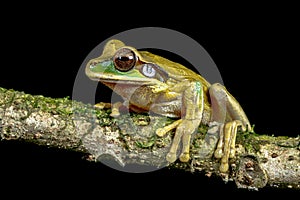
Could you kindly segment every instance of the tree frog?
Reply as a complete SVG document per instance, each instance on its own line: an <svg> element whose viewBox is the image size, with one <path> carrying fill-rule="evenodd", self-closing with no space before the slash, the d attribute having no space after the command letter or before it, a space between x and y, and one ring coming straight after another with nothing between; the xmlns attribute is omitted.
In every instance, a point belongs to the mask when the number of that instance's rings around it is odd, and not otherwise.
<svg viewBox="0 0 300 200"><path fill-rule="evenodd" d="M125 45L121 40L113 39L107 42L103 50L102 55L89 61L86 66L85 73L90 79L100 81L122 97L124 101L123 105L127 106L131 110L135 112L151 112L176 119L172 124L156 130L156 134L161 137L171 130L175 129L174 137L169 151L165 159L170 163L177 161L177 151L180 144L182 144L182 148L179 157L180 162L188 162L190 159L190 145L192 133L195 133L200 123L208 124L215 121L219 124L218 135L218 142L214 148L214 157L221 159L219 171L225 173L229 171L229 158L234 157L235 151L235 140L238 129L247 130L251 128L247 116L238 102L227 90L224 86L218 83L211 84L199 74L178 63L146 51L140 51L133 47ZM118 110L121 104L117 103L112 106L112 116L119 116Z"/></svg>

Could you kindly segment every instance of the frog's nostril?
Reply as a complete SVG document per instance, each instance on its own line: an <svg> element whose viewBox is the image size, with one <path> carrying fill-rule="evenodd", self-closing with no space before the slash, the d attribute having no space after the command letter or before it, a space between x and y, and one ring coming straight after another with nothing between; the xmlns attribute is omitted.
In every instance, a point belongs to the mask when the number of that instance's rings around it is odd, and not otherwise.
<svg viewBox="0 0 300 200"><path fill-rule="evenodd" d="M89 65L90 68L94 68L96 66L97 62L93 61L91 61Z"/></svg>
<svg viewBox="0 0 300 200"><path fill-rule="evenodd" d="M90 69L91 69L95 67L95 64L92 63L89 65Z"/></svg>

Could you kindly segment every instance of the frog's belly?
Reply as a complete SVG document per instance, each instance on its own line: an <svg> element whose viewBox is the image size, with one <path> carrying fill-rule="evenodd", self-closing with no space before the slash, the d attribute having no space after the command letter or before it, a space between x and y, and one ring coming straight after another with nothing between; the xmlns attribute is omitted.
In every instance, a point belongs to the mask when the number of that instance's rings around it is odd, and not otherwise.
<svg viewBox="0 0 300 200"><path fill-rule="evenodd" d="M129 100L129 106L131 110L137 112L141 113L145 112L149 113L153 113L169 117L175 118L179 118L181 115L181 101L179 100L165 101L161 101L160 94L146 93L139 94L135 93L134 93Z"/></svg>
<svg viewBox="0 0 300 200"><path fill-rule="evenodd" d="M169 117L174 118L180 118L181 116L181 104L182 104L180 100L172 100L174 101L166 102L159 102L152 104L149 110L154 113Z"/></svg>
<svg viewBox="0 0 300 200"><path fill-rule="evenodd" d="M181 98L174 100L166 102L161 102L159 96L156 97L158 98L133 98L130 102L130 109L136 112L150 112L158 114L164 116L174 118L181 118L183 114L184 116L184 112L182 109L182 102ZM211 109L209 105L205 104L203 112L198 114L201 116L201 122L204 124L208 124L210 120L211 113Z"/></svg>
<svg viewBox="0 0 300 200"><path fill-rule="evenodd" d="M173 118L181 118L183 113L182 110L182 105L181 100L176 100L178 101L167 102L155 104L152 105L150 109L154 113ZM210 106L206 105L205 104L203 112L198 114L201 116L201 122L204 124L208 124L210 120L211 112Z"/></svg>

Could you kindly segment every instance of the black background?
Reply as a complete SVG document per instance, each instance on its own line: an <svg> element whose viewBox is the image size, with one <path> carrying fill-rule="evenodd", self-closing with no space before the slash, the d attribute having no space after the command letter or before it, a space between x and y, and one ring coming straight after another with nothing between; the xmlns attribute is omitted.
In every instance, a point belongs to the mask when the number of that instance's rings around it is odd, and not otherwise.
<svg viewBox="0 0 300 200"><path fill-rule="evenodd" d="M226 87L238 100L247 114L251 123L255 125L255 131L262 134L296 136L300 134L298 118L299 111L298 98L299 36L297 14L292 10L292 6L260 9L256 8L234 12L227 12L218 15L216 11L200 17L197 13L189 17L181 18L172 12L155 20L153 15L163 15L165 10L153 12L146 11L128 14L128 10L115 11L113 7L99 7L92 5L88 8L75 9L70 7L45 5L37 8L19 10L12 7L8 8L13 18L5 16L2 25L1 47L2 61L0 73L0 87L11 88L33 94L39 94L52 97L72 96L73 84L78 70L83 61L91 50L108 37L129 29L149 26L169 28L178 31L189 36L201 44L210 55L220 71ZM170 194L184 194L191 195L196 191L203 192L208 191L233 192L239 194L233 183L225 184L219 180L165 169L154 172L142 174L131 174L117 171L100 164L90 163L82 159L80 154L45 148L23 143L2 141L0 145L0 162L1 184L9 188L25 188L29 195L39 190L46 190L48 195L56 195L58 191L64 191L68 194L96 194L100 195L117 193L125 197L134 196L141 198L148 196L158 197L160 192L166 197ZM271 189L265 189L261 191L269 194L276 192ZM109 188L115 189L119 192L108 192ZM106 9L110 14L101 12ZM288 192L288 190L279 190L279 192ZM142 192L141 197L136 191ZM74 189L65 189L70 186Z"/></svg>

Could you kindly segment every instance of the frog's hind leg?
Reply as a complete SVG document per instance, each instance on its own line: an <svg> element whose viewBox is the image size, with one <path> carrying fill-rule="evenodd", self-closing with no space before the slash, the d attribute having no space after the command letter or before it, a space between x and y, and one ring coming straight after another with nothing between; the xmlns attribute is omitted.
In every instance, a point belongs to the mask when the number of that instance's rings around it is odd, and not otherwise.
<svg viewBox="0 0 300 200"><path fill-rule="evenodd" d="M220 84L216 83L211 86L209 90L210 97L211 101L212 113L211 120L219 123L223 125L220 131L220 138L216 149L214 155L217 158L221 158L221 162L220 169L221 172L227 172L229 167L228 161L230 157L234 157L235 151L235 142L236 134L239 127L244 131L248 128L250 128L250 124L247 117L242 108L236 99L227 91L225 87Z"/></svg>

